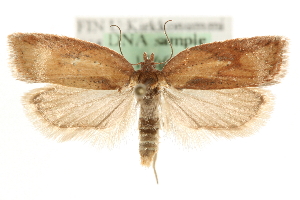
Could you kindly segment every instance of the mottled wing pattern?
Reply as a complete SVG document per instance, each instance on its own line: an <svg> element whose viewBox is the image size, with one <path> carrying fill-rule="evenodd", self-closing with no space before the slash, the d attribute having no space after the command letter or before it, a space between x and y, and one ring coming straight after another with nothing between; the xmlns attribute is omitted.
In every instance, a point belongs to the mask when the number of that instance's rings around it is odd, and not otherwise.
<svg viewBox="0 0 300 200"><path fill-rule="evenodd" d="M286 59L285 55L288 43L285 38L278 36L263 36L259 37L229 40L222 42L215 42L193 47L183 51L170 60L163 69L162 72L166 78L167 83L178 89L199 89L203 90L214 89L227 89L245 87L254 87L274 84L284 73L283 67Z"/></svg>
<svg viewBox="0 0 300 200"><path fill-rule="evenodd" d="M162 103L161 107L162 115L162 126L165 131L173 134L181 142L189 145L193 144L197 145L212 137L217 137L221 136L229 138L237 136L245 136L254 132L264 121L267 118L271 108L269 98L270 94L265 95L267 91L252 87L264 86L274 84L284 75L285 69L286 54L288 42L285 38L277 36L266 36L241 39L236 39L200 45L184 50L168 62L162 71L169 86L163 89L161 93Z"/></svg>
<svg viewBox="0 0 300 200"><path fill-rule="evenodd" d="M24 103L30 117L39 124L45 134L60 141L64 141L72 139L78 139L87 140L97 144L101 144L105 146L109 146L119 141L124 134L130 132L133 127L133 124L137 122L136 101L131 89L121 91L113 90L97 90L85 89L62 86L50 86L50 87L33 90L25 96Z"/></svg>
<svg viewBox="0 0 300 200"><path fill-rule="evenodd" d="M111 89L110 90L118 89L129 83L130 77L134 71L130 63L121 55L105 47L100 46L96 44L81 40L67 37L47 34L31 33L16 33L8 36L8 39L11 52L11 65L17 79L28 82L36 82L51 83L74 87L99 90Z"/></svg>

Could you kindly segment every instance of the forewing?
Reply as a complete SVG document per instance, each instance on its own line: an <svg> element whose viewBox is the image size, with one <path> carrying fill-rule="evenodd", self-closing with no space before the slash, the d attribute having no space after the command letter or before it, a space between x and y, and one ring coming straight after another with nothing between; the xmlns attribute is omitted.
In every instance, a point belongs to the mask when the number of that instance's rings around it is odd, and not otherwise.
<svg viewBox="0 0 300 200"><path fill-rule="evenodd" d="M228 138L238 136L245 136L253 132L265 119L269 109L266 105L267 99L263 94L264 91L245 88L228 89L218 90L194 90L190 89L184 90L179 90L172 88L166 88L162 93L162 110L163 129L167 132L172 133L182 141L192 141L192 143L198 141L196 138L203 137L207 138L207 134L215 136L222 136Z"/></svg>
<svg viewBox="0 0 300 200"><path fill-rule="evenodd" d="M113 90L96 90L76 88L61 86L55 86L33 90L25 96L24 103L29 115L40 127L47 136L55 138L60 141L64 141L72 139L82 139L90 141L93 143L100 144L107 146L113 145L114 141L119 141L124 135L125 133L130 131L136 121L136 102L131 89L121 91Z"/></svg>
<svg viewBox="0 0 300 200"><path fill-rule="evenodd" d="M221 42L215 42L197 46L184 50L168 62L162 71L169 85L179 89L200 89L204 90L211 89L227 89L245 87L251 87L274 84L280 77L284 75L285 54L286 54L288 42L285 38L278 36L265 36L261 37L257 37L241 39L234 39Z"/></svg>
<svg viewBox="0 0 300 200"><path fill-rule="evenodd" d="M47 34L31 33L16 33L8 36L9 45L11 52L10 59L14 74L17 79L28 82L37 82L61 84L67 86L90 89L103 90L109 89L111 90L120 88L129 83L130 76L134 71L130 63L122 56L114 51L96 44L68 37Z"/></svg>

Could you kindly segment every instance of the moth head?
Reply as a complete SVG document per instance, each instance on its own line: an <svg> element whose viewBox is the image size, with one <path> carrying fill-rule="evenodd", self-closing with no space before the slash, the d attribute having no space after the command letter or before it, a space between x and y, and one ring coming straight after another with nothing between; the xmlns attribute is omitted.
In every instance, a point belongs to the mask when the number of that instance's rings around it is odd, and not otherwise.
<svg viewBox="0 0 300 200"><path fill-rule="evenodd" d="M141 99L145 96L146 92L146 85L142 84L137 84L134 89L134 93L137 98L137 99Z"/></svg>
<svg viewBox="0 0 300 200"><path fill-rule="evenodd" d="M150 58L147 57L147 53L145 52L144 51L143 58L146 63L147 61L150 62L154 62L154 53L151 53Z"/></svg>
<svg viewBox="0 0 300 200"><path fill-rule="evenodd" d="M154 55L152 52L149 59L146 52L144 52L143 57L144 61L138 64L141 64L141 70L144 71L155 71L154 68L155 70L155 65L158 64L154 62Z"/></svg>

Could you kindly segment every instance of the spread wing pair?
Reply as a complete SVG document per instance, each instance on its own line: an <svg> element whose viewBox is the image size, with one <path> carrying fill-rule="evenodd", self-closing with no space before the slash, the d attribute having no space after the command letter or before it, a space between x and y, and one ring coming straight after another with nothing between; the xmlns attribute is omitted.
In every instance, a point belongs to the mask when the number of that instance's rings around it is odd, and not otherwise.
<svg viewBox="0 0 300 200"><path fill-rule="evenodd" d="M33 90L25 96L24 101L30 116L41 124L46 134L61 141L72 139L79 139L88 140L96 144L111 145L120 140L127 133L131 133L137 128L138 110L132 87L128 84L134 71L131 64L122 56L108 48L84 41L60 36L34 33L30 34L17 33L9 36L9 44L11 51L11 66L16 77L20 80L28 82L49 83L55 84L41 89ZM273 36L238 39L201 45L183 51L168 62L161 72L169 86L161 89L160 93L161 101L161 125L162 130L178 139L182 143L199 142L196 138L206 139L208 133L213 133L212 136L222 136L229 137L246 135L251 132L241 128L253 128L256 119L265 117L267 109L266 105L267 99L262 90L250 87L270 85L275 83L284 73L285 56L287 43L285 38Z"/></svg>

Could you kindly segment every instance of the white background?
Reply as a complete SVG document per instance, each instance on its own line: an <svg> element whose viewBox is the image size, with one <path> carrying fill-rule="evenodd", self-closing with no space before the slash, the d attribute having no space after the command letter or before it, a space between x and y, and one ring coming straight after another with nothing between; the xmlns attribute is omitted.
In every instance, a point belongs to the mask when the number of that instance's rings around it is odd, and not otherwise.
<svg viewBox="0 0 300 200"><path fill-rule="evenodd" d="M294 0L276 1L264 1L260 0L244 1L223 0L195 1L163 1L159 0L139 1L92 1L88 0L80 1L14 1L0 2L0 77L1 96L0 101L0 200L84 199L218 199L242 200L249 199L300 199L300 166L299 162L300 146L299 136L300 132L299 96L300 76L299 7ZM196 151L186 151L178 148L174 143L162 142L157 163L157 169L161 184L156 185L152 171L139 166L137 143L131 143L119 149L109 151L97 149L89 145L78 142L59 143L45 138L36 130L24 114L20 99L23 94L33 88L39 87L39 83L30 85L13 79L7 61L6 35L15 32L40 32L71 36L75 36L75 16L82 16L125 16L163 16L220 15L233 16L233 38L269 35L282 35L290 38L290 55L288 73L281 83L272 87L272 91L276 98L274 112L265 127L251 137L231 140L216 141Z"/></svg>

